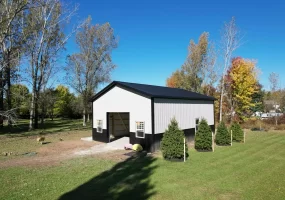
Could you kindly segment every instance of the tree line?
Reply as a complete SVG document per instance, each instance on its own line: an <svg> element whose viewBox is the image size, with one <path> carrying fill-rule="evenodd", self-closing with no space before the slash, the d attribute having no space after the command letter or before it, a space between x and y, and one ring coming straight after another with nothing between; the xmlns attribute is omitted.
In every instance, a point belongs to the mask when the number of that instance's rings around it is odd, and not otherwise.
<svg viewBox="0 0 285 200"><path fill-rule="evenodd" d="M209 39L210 34L204 31L200 36L197 43L191 39L188 48L188 55L183 65L171 74L166 80L166 86L179 88L216 97L215 106L215 118L220 121L224 121L234 122L232 121L244 122L258 112L260 113L272 111L281 113L285 111L285 90L281 87L278 74L272 72L269 76L270 90L266 91L260 83L259 78L260 71L257 66L257 60L233 56L235 51L243 42L243 35L237 26L234 16L230 21L225 23L222 29L220 41L217 45Z"/></svg>
<svg viewBox="0 0 285 200"><path fill-rule="evenodd" d="M49 116L77 116L80 112L83 117L83 124L85 127L90 108L89 101L90 97L95 94L99 85L110 80L110 73L115 67L112 61L111 54L113 49L117 47L118 41L113 29L109 23L93 25L91 16L81 22L70 24L76 14L78 9L78 5L69 5L59 0L2 0L0 3L0 56L0 125L3 126L3 120L7 118L9 126L14 123L18 115L29 115L29 130L37 128L40 121L44 124L44 117ZM75 33L78 52L67 56L65 65L63 67L59 60L65 50L67 41ZM54 89L53 84L59 76L64 76L64 82L76 92L77 96L75 96L65 87L61 85Z"/></svg>
<svg viewBox="0 0 285 200"><path fill-rule="evenodd" d="M113 29L109 23L99 24L93 24L90 15L87 19L70 24L78 10L78 5L67 4L60 0L1 0L0 6L0 128L3 124L3 120L7 119L9 125L15 123L18 116L29 117L29 130L38 128L39 123L44 123L44 118L49 116L77 117L81 114L84 127L91 110L89 100L94 95L101 84L110 81L110 72L116 67L112 60L112 52L118 45L118 39L115 35ZM233 57L234 52L242 43L243 36L236 25L236 21L233 17L229 22L224 23L220 41L218 45L210 40L210 34L206 32L202 33L197 43L191 39L188 48L188 54L184 64L167 79L167 86L180 88L213 96L217 98L215 104L216 116L220 121L223 119L245 121L254 113L268 111L274 109L278 112L283 112L285 105L285 91L280 85L278 74L271 73L269 77L270 85L270 91L265 91L258 78L259 71L256 60L239 57ZM66 49L66 43L74 34L78 51L65 57L65 63L60 62ZM60 85L56 88L55 83L59 77L63 78ZM273 104L266 104L264 100L270 100ZM67 85L76 95L72 94L67 87L62 85Z"/></svg>
<svg viewBox="0 0 285 200"><path fill-rule="evenodd" d="M82 114L83 107L82 102L82 96L77 96L69 91L69 88L63 85L59 85L55 88L49 88L44 90L40 92L39 104L38 106L40 122L42 125L44 122L44 118L48 117L52 120L57 117L70 118L80 118ZM32 95L27 86L22 84L13 84L11 87L11 94L18 94L16 95L12 95L11 102L12 108L16 108L14 112L18 118L24 118L28 119L30 116L30 102ZM91 114L91 107L88 103L89 111L85 114L87 114L89 120L89 114ZM4 106L6 106L8 105L5 102ZM8 108L4 107L4 111Z"/></svg>

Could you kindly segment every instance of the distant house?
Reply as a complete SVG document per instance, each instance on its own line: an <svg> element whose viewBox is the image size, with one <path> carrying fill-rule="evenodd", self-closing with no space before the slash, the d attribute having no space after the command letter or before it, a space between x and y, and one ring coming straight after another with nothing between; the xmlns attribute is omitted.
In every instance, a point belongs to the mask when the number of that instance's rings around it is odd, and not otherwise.
<svg viewBox="0 0 285 200"><path fill-rule="evenodd" d="M272 117L278 117L283 115L283 113L270 112L268 113L262 113L261 116L262 119L266 119Z"/></svg>
<svg viewBox="0 0 285 200"><path fill-rule="evenodd" d="M273 113L280 109L280 106L276 101L272 100L265 100L264 103L265 107L267 110L268 111Z"/></svg>
<svg viewBox="0 0 285 200"><path fill-rule="evenodd" d="M180 89L149 85L114 81L102 90L92 98L93 124L92 134L93 140L101 141L107 143L117 138L125 136L129 137L129 142L132 144L139 143L148 151L152 152L159 149L162 137L169 124L171 119L175 117L180 127L183 131L188 141L193 141L200 120L204 117L214 132L214 102L215 98L208 96Z"/></svg>

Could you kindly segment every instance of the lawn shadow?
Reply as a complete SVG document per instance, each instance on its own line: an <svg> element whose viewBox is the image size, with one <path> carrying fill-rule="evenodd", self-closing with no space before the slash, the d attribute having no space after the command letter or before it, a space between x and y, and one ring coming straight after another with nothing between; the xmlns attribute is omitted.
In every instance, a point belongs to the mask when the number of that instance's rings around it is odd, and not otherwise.
<svg viewBox="0 0 285 200"><path fill-rule="evenodd" d="M125 161L121 162L117 164L109 170L102 173L83 184L71 191L62 195L58 200L67 200L84 199L88 200L95 199L125 199L123 200L129 199L144 200L149 198L156 193L154 189L154 185L150 181L150 177L153 173L156 167L153 162L157 159L149 156L145 156L147 157L130 158Z"/></svg>
<svg viewBox="0 0 285 200"><path fill-rule="evenodd" d="M42 145L44 145L52 143L52 142L45 141L47 142L42 142Z"/></svg>
<svg viewBox="0 0 285 200"><path fill-rule="evenodd" d="M197 152L207 152L205 153L209 152L213 152L213 150L207 150L195 149Z"/></svg>

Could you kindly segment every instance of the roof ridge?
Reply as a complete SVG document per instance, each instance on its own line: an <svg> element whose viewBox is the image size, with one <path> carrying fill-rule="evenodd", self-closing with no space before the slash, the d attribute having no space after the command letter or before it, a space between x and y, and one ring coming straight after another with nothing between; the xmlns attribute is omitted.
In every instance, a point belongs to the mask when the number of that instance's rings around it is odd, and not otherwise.
<svg viewBox="0 0 285 200"><path fill-rule="evenodd" d="M112 82L119 83L125 83L130 84L143 85L157 87L167 88L172 89L176 89L183 90L188 92L192 92L194 91L190 91L180 88L176 88L165 86L161 86L148 84L140 83L129 82L119 81L114 81Z"/></svg>
<svg viewBox="0 0 285 200"><path fill-rule="evenodd" d="M174 88L163 86L152 85L139 83L126 82L122 81L114 81L111 83L94 96L90 99L93 101L98 98L105 93L115 86L117 85L122 87L130 91L134 91L141 94L149 97L160 98L168 98L179 99L200 100L215 100L215 98L207 95L194 92L179 88Z"/></svg>

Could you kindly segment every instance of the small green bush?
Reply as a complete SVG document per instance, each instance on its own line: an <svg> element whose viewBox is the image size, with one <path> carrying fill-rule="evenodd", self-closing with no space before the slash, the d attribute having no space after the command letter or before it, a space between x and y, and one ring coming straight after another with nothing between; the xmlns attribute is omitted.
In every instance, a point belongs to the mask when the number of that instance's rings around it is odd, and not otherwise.
<svg viewBox="0 0 285 200"><path fill-rule="evenodd" d="M212 133L211 129L208 124L206 120L204 119L203 118L199 124L198 129L195 136L195 149L200 150L206 150L211 151L212 149Z"/></svg>
<svg viewBox="0 0 285 200"><path fill-rule="evenodd" d="M242 142L244 140L244 136L243 131L241 127L238 123L234 123L231 125L232 135L233 141Z"/></svg>
<svg viewBox="0 0 285 200"><path fill-rule="evenodd" d="M183 131L179 129L177 121L174 119L173 118L168 126L168 128L163 135L163 137L161 143L161 148L163 156L166 159L170 159L168 160L175 159L183 159L184 155L184 145L183 147L184 139L184 133ZM190 156L188 154L188 149L187 144L185 144L186 156L186 157Z"/></svg>
<svg viewBox="0 0 285 200"><path fill-rule="evenodd" d="M219 145L230 145L231 143L231 138L230 133L227 128L224 122L220 122L220 124L218 126L216 135L215 140L216 144Z"/></svg>

